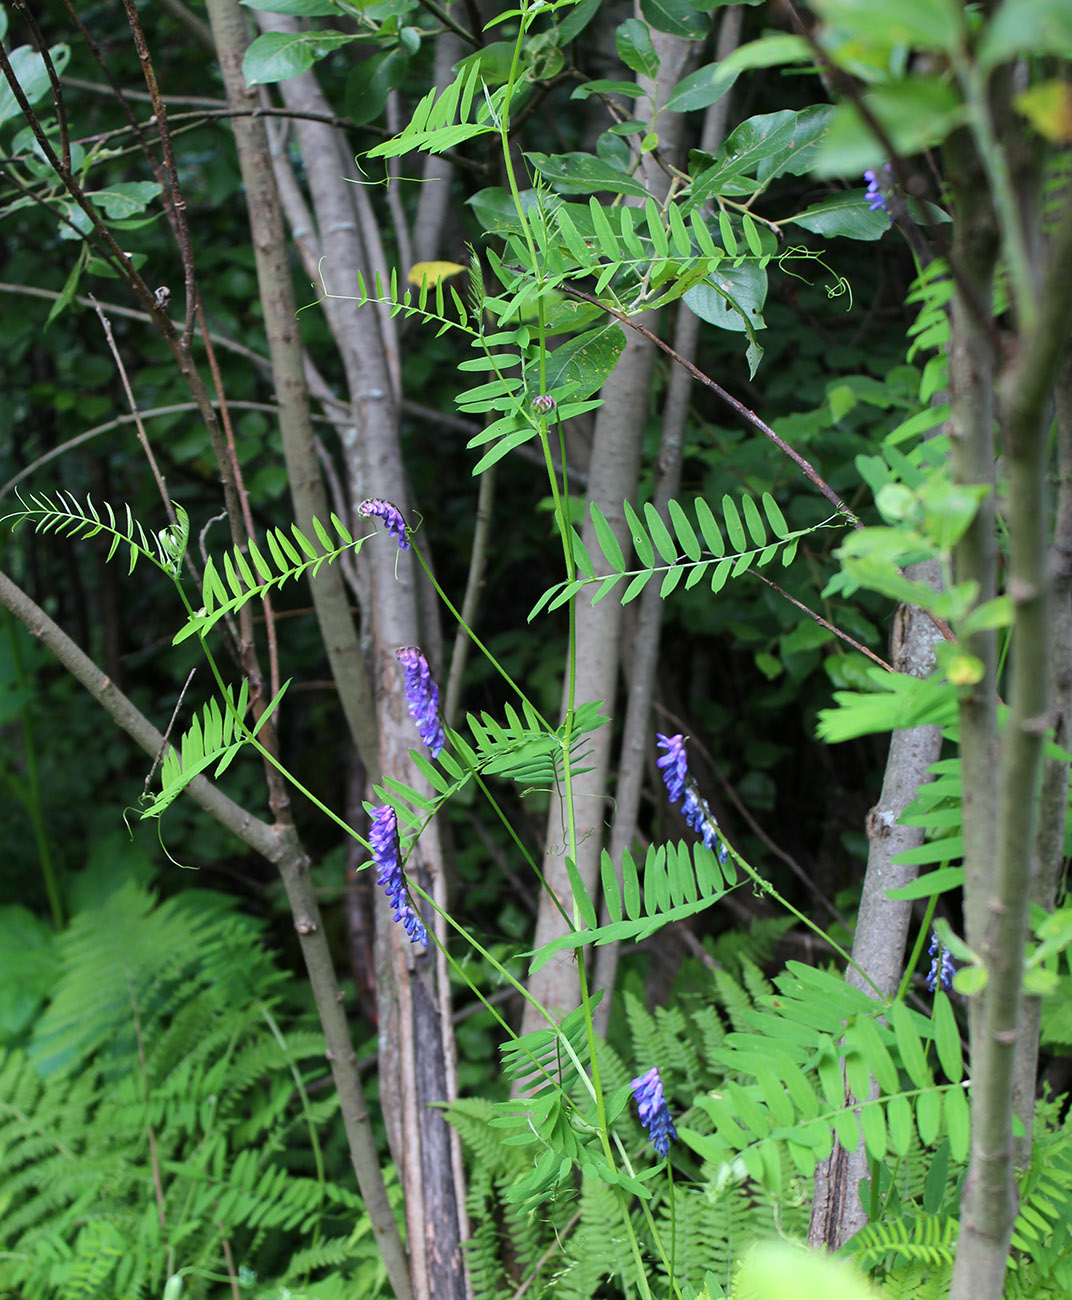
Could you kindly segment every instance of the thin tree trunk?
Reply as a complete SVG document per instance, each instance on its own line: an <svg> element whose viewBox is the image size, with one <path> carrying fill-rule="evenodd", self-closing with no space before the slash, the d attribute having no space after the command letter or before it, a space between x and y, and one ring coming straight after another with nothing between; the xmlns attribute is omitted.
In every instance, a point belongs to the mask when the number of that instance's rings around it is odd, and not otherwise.
<svg viewBox="0 0 1072 1300"><path fill-rule="evenodd" d="M461 1245L466 1225L459 1142L437 1105L456 1095L453 1030L450 1016L446 960L441 948L417 949L392 921L386 898L377 897L377 969L381 1055L381 1093L390 1142L405 1193L408 1249L415 1300L464 1300L467 1292ZM392 360L376 309L331 296L322 304L342 359L354 415L352 428L343 431L347 482L353 503L371 495L389 500L409 519L411 512L398 437L398 409L392 376ZM427 785L409 759L409 749L418 743L406 706L402 670L393 653L399 647L419 642L420 627L414 558L382 535L361 551L370 579L375 692L379 726L379 770L427 793ZM312 209L330 290L342 296L356 291L357 276L382 260L371 205L338 134L324 123L299 118L294 127L304 161ZM442 907L445 902L442 855L434 819L412 847L405 865L407 875ZM314 73L309 72L283 82L279 89L287 106L298 113L329 114ZM289 17L258 12L261 30L293 33L299 25ZM424 916L442 946L448 937L441 917Z"/></svg>
<svg viewBox="0 0 1072 1300"><path fill-rule="evenodd" d="M1017 1052L1027 1030L1022 1021L1022 966L1038 820L1043 741L1050 719L1049 626L1051 576L1047 570L1046 403L1056 376L1067 362L1072 321L1072 298L1067 291L1072 272L1072 202L1067 196L1035 303L1035 286L1024 286L1032 301L1018 298L1020 336L1004 386L1002 429L1007 482L1006 513L1010 543L1007 590L1014 607L1008 693L1008 716L1002 742L1000 823L996 869L990 879L979 880L966 861L965 912L986 921L974 947L983 959L988 978L972 1023L972 1149L962 1205L961 1226L950 1300L999 1300L1016 1207L1014 1191L1013 1093ZM979 883L982 896L968 897Z"/></svg>
<svg viewBox="0 0 1072 1300"><path fill-rule="evenodd" d="M654 351L650 341L627 329L624 352L600 392L604 402L597 414L588 478L587 505L598 504L627 556L632 548L623 509L624 500L635 495L649 404ZM572 857L588 892L593 894L610 805L607 797L612 729L606 725L586 738L585 773L573 779L575 834L570 837L565 798L551 798L543 871L546 886L569 915L574 907L564 858ZM608 599L594 605L585 593L575 599L576 638L574 702L600 702L612 713L617 692L622 615L620 602ZM673 159L684 127L681 115L657 113L670 90L682 78L695 49L692 43L652 31L652 41L661 61L656 84L646 83L657 107L651 124L659 130L661 156ZM573 952L556 953L530 980L529 989L536 1001L559 1016L578 1004L579 985ZM552 898L545 893L541 898L535 938L536 949L563 933L564 921ZM669 192L668 176L650 156L643 163L644 179L657 202ZM542 1022L530 1004L525 1005L524 1033L538 1028ZM582 537L590 551L599 549L588 511ZM563 713L570 706L569 678L563 688ZM647 328L657 330L657 317L643 317Z"/></svg>
<svg viewBox="0 0 1072 1300"><path fill-rule="evenodd" d="M900 818L923 784L930 779L928 768L939 758L942 738L939 726L922 726L893 732L879 800L866 819L869 851L852 950L853 960L887 999L895 993L903 973L905 946L913 903L888 899L887 890L909 884L918 874L918 867L894 865L895 856L923 843L923 829L900 825ZM836 1249L869 1221L857 1189L869 1173L866 1149L862 1140L852 1152L836 1141L830 1156L816 1168L808 1244ZM942 636L929 616L917 607L901 606L897 612L891 643L891 663L896 670L920 678L930 676L935 667L935 648ZM906 568L905 577L941 589L941 576L936 560ZM872 996L876 991L853 965L846 973L846 982Z"/></svg>
<svg viewBox="0 0 1072 1300"><path fill-rule="evenodd" d="M623 856L634 841L642 787L647 769L651 708L659 648L663 601L657 586L649 582L639 600L624 725L615 790L614 815L609 851L620 885ZM678 494L685 432L693 379L684 367L674 365L670 372L660 445L654 468L655 487L653 506L668 524L667 502ZM596 1032L605 1037L608 1028L620 949L619 942L599 946L595 959L594 987L605 993L593 1016ZM673 342L676 354L694 361L700 319L683 304L679 305ZM713 154L722 141L729 101L728 94L706 110L700 148ZM738 44L741 22L740 6L733 6L725 11L720 27L716 53L718 62L727 57ZM601 911L601 924L611 921L605 902Z"/></svg>
<svg viewBox="0 0 1072 1300"><path fill-rule="evenodd" d="M1066 752L1072 743L1072 360L1066 363L1056 386L1058 492L1054 536L1050 549L1054 586L1051 631L1051 707L1054 720L1053 741ZM1054 905L1056 888L1064 858L1064 840L1068 809L1069 763L1063 759L1047 758L1044 762L1032 887L1030 902L1050 912ZM1021 1020L1022 1031L1017 1047L1013 1095L1015 1113L1023 1126L1023 1134L1016 1139L1015 1162L1019 1169L1027 1163L1032 1139L1042 1001L1038 996L1025 996Z"/></svg>

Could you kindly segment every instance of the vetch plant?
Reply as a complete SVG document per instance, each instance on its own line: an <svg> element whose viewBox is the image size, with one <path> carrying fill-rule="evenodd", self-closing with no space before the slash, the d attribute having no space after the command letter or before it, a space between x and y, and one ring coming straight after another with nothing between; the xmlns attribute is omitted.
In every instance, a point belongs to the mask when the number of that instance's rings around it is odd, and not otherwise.
<svg viewBox="0 0 1072 1300"><path fill-rule="evenodd" d="M938 936L934 933L927 953L933 958L926 979L926 985L931 992L935 992L939 987L946 992L950 991L956 969L951 954L941 943Z"/></svg>
<svg viewBox="0 0 1072 1300"><path fill-rule="evenodd" d="M366 518L379 518L383 522L385 530L395 539L400 550L405 551L410 548L405 521L399 509L388 501L377 498L370 498L362 501L358 507L358 514Z"/></svg>
<svg viewBox="0 0 1072 1300"><path fill-rule="evenodd" d="M438 757L445 744L444 728L439 716L439 692L425 657L417 646L407 646L396 650L396 657L405 669L405 692L410 715L417 727L421 740L429 748L432 758Z"/></svg>
<svg viewBox="0 0 1072 1300"><path fill-rule="evenodd" d="M374 861L379 869L377 883L384 889L393 910L393 921L401 924L412 942L427 946L428 938L424 923L408 902L406 884L401 864L396 812L390 806L381 806L373 809L370 815L369 841Z"/></svg>
<svg viewBox="0 0 1072 1300"><path fill-rule="evenodd" d="M720 864L724 865L729 858L729 851L721 836L716 819L707 803L696 789L688 768L684 737L681 733L669 737L658 732L656 739L658 747L667 752L655 762L662 770L663 779L672 803L682 802L681 811L688 825L701 836L706 847L717 852Z"/></svg>
<svg viewBox="0 0 1072 1300"><path fill-rule="evenodd" d="M647 1130L654 1149L663 1158L667 1157L671 1140L678 1136L670 1115L668 1105L665 1099L660 1073L656 1066L652 1066L646 1073L630 1081L630 1087L637 1105L640 1120Z"/></svg>

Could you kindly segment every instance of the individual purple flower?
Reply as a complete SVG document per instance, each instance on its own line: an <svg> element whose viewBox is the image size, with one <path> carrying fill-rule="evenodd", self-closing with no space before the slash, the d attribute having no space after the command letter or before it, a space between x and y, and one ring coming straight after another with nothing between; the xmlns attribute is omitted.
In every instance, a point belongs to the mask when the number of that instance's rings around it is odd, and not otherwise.
<svg viewBox="0 0 1072 1300"><path fill-rule="evenodd" d="M729 855L728 849L718 834L718 823L706 802L698 793L689 777L684 737L681 733L668 737L657 732L656 738L658 747L668 751L656 761L659 766L672 804L682 800L681 812L690 828L700 834L706 847L717 853L720 864L725 864Z"/></svg>
<svg viewBox="0 0 1072 1300"><path fill-rule="evenodd" d="M401 865L396 812L389 806L381 806L371 810L369 840L373 858L379 869L377 883L384 888L393 910L393 921L401 923L411 941L427 946L427 931L420 917L409 904Z"/></svg>
<svg viewBox="0 0 1072 1300"><path fill-rule="evenodd" d="M657 766L662 769L662 776L672 803L679 802L685 791L685 782L688 772L684 737L681 733L671 736L656 733L657 746L668 752L656 760Z"/></svg>
<svg viewBox="0 0 1072 1300"><path fill-rule="evenodd" d="M953 978L956 969L949 951L940 943L937 934L933 934L928 952L932 959L930 969L926 978L927 987L933 994L940 985L942 990L947 992L951 990Z"/></svg>
<svg viewBox="0 0 1072 1300"><path fill-rule="evenodd" d="M884 165L881 171L881 175L869 169L864 172L864 179L868 182L865 195L870 211L883 211L889 216L889 210L883 190L883 185L888 185L891 179L888 166Z"/></svg>
<svg viewBox="0 0 1072 1300"><path fill-rule="evenodd" d="M664 1095L658 1068L654 1066L644 1074L632 1080L630 1086L637 1104L640 1121L647 1130L654 1149L664 1159L668 1154L670 1140L677 1136Z"/></svg>
<svg viewBox="0 0 1072 1300"><path fill-rule="evenodd" d="M430 671L426 658L417 646L407 646L396 650L396 657L405 669L405 680L404 687L410 715L416 725L421 739L428 747L433 758L437 758L445 743L444 729L439 717L438 708L439 693Z"/></svg>
<svg viewBox="0 0 1072 1300"><path fill-rule="evenodd" d="M393 504L382 499L373 498L362 501L358 507L358 514L363 517L378 517L382 519L386 531L393 536L402 551L408 550L410 545L406 533L406 524L400 511Z"/></svg>

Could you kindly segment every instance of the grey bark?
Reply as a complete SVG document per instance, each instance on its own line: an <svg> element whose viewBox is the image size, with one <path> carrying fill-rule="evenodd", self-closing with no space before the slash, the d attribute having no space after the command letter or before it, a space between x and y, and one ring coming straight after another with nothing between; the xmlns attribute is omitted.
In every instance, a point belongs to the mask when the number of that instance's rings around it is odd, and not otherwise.
<svg viewBox="0 0 1072 1300"><path fill-rule="evenodd" d="M996 870L983 882L966 866L965 913L986 920L976 948L982 957L989 977L972 1020L972 1074L971 1155L962 1204L961 1227L949 1300L999 1300L1016 1207L1014 1188L1013 1096L1016 1055L1026 1030L1021 1017L1022 964L1039 808L1043 740L1049 719L1049 615L1051 576L1047 569L1046 402L1057 374L1067 362L1072 332L1072 298L1066 290L1072 273L1072 202L1066 197L1048 256L1038 306L1020 318L1018 344L1003 385L1002 437L1008 481L1007 516L1010 544L1007 591L1014 604L1008 695L1009 712L1002 741L1000 822ZM981 883L981 896L968 896Z"/></svg>
<svg viewBox="0 0 1072 1300"><path fill-rule="evenodd" d="M889 899L886 891L911 883L919 868L894 864L893 857L923 843L923 829L900 825L901 816L929 777L928 768L940 757L941 729L933 725L897 730L892 734L880 797L867 819L868 857L851 955L855 964L846 971L846 982L874 997L876 988L886 999L894 995L903 973L905 947L913 904ZM869 1174L865 1145L861 1140L852 1152L836 1141L831 1155L816 1168L808 1244L836 1249L867 1223L868 1217L857 1190ZM894 669L923 679L935 670L935 648L942 636L931 619L919 608L901 606L896 614L889 655ZM905 577L941 588L941 577L936 560L906 568ZM862 969L875 987L861 973Z"/></svg>
<svg viewBox="0 0 1072 1300"><path fill-rule="evenodd" d="M247 202L258 277L259 296L263 308L284 453L296 521L305 534L312 536L312 517L327 521L329 510L317 458L286 237L263 120L240 115L232 122ZM310 585L320 628L347 724L365 768L374 780L378 777L378 741L374 703L341 575L335 566L325 565ZM232 0L212 0L210 12L230 108L247 111L256 106L256 98L245 87L240 67L247 40L246 15Z"/></svg>
<svg viewBox="0 0 1072 1300"><path fill-rule="evenodd" d="M627 556L631 547L622 501L635 494L643 439L648 413L654 350L649 341L626 329L625 349L602 390L603 405L597 413L585 505L598 504ZM611 728L606 725L587 738L585 764L590 770L573 780L575 824L571 835L564 798L553 797L548 821L543 872L547 888L569 915L574 906L564 859L571 856L590 895L594 892L606 821L610 810L607 791L610 765ZM575 703L600 701L612 712L617 691L622 610L618 601L605 600L594 606L584 593L576 599ZM654 96L653 127L660 135L659 153L668 160L674 158L683 128L682 115L658 113L669 92L683 76L696 49L693 44L655 31L651 36L661 63L655 85L638 78ZM579 983L573 953L559 953L531 978L528 987L534 998L556 1016L567 1012L579 1002ZM534 946L538 948L564 932L563 918L553 899L546 893L541 898ZM668 175L650 155L642 163L644 179L656 201L664 199L669 189ZM542 1020L529 1003L525 1005L524 1033L540 1027ZM582 541L598 555L598 545L588 511ZM570 705L568 677L563 689L563 713ZM658 328L653 317L643 317L649 328Z"/></svg>
<svg viewBox="0 0 1072 1300"><path fill-rule="evenodd" d="M1050 678L1053 741L1066 753L1072 744L1072 359L1066 363L1055 389L1058 484L1054 535L1050 549L1050 567L1053 578ZM1030 902L1051 912L1063 860L1069 789L1069 763L1053 757L1044 760ZM1014 1110L1023 1127L1023 1135L1016 1138L1015 1163L1021 1169L1029 1157L1032 1139L1042 1002L1038 996L1025 996L1021 1020L1022 1031L1017 1048L1013 1089Z"/></svg>
<svg viewBox="0 0 1072 1300"><path fill-rule="evenodd" d="M658 587L650 582L640 597L632 646L632 664L628 679L626 708L615 790L614 815L609 851L621 887L622 858L634 841L642 787L647 768L651 708L659 648L663 602ZM674 365L670 372L659 452L655 461L653 505L668 524L667 504L678 492L692 381L686 368ZM596 1032L605 1037L608 1027L620 949L618 942L599 947L595 955L594 986L605 993L593 1016ZM673 340L674 352L694 362L700 319L683 304L679 305ZM724 133L729 101L728 95L706 110L700 148L712 153L717 149ZM715 59L721 61L737 46L741 23L741 7L733 6L725 11L719 30ZM600 917L602 925L611 921L604 902Z"/></svg>
<svg viewBox="0 0 1072 1300"><path fill-rule="evenodd" d="M467 1290L461 1247L466 1225L459 1142L436 1105L455 1096L453 1039L445 957L441 948L417 949L393 922L383 895L377 899L377 968L381 1034L381 1090L389 1139L405 1192L408 1247L414 1296L419 1300L463 1300ZM346 480L353 503L369 495L387 498L409 518L410 506L398 438L398 406L394 374L398 360L392 325L376 311L341 297L327 297L322 304L342 359L353 413L353 424L342 432ZM421 790L427 786L408 756L416 738L406 710L402 672L393 651L421 639L413 554L400 551L384 536L362 549L370 584L375 692L378 710L380 771ZM374 216L360 176L333 129L319 122L297 119L294 128L306 169L312 213L330 291L340 295L355 294L359 275L382 262ZM445 901L442 855L434 820L412 847L405 865L407 875L442 907ZM285 105L298 112L326 113L328 108L313 72L280 84ZM295 31L298 24L283 15L257 14L262 30ZM447 931L439 916L424 916L429 929L444 945Z"/></svg>

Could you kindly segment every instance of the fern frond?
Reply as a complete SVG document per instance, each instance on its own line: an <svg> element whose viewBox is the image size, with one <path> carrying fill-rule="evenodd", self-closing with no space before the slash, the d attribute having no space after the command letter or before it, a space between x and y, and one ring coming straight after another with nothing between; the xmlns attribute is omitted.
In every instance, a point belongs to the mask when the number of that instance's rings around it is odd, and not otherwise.
<svg viewBox="0 0 1072 1300"><path fill-rule="evenodd" d="M897 1259L920 1262L930 1267L951 1266L955 1253L959 1224L955 1218L922 1214L868 1223L847 1242L841 1253L851 1258L862 1268L872 1268L884 1260Z"/></svg>

